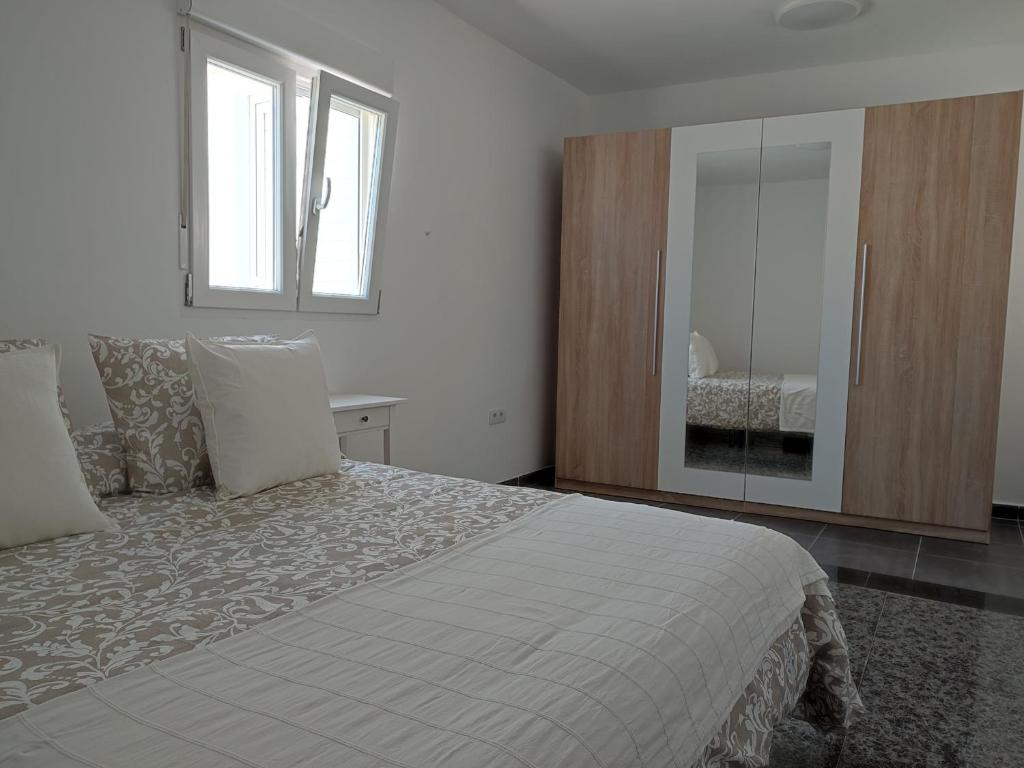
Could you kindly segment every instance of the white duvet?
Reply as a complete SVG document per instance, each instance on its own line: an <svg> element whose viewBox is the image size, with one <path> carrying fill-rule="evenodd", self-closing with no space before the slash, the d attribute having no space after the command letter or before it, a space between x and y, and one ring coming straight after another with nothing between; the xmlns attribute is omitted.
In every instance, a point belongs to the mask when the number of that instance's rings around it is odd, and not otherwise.
<svg viewBox="0 0 1024 768"><path fill-rule="evenodd" d="M766 529L643 506L571 496L560 499L513 524L394 573L354 587L244 633L53 700L0 723L0 760L21 766L293 766L494 768L690 766L717 732L772 644L797 618L807 593L823 589L825 576L810 556L790 539Z"/></svg>
<svg viewBox="0 0 1024 768"><path fill-rule="evenodd" d="M817 397L817 379L816 375L786 374L783 378L780 400L779 429L783 432L795 432L813 434L815 430Z"/></svg>

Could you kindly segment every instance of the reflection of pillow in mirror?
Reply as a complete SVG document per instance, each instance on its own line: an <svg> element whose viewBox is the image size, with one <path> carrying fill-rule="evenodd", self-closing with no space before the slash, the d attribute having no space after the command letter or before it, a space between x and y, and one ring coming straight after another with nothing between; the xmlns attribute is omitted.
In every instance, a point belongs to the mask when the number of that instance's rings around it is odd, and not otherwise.
<svg viewBox="0 0 1024 768"><path fill-rule="evenodd" d="M719 361L712 345L708 339L695 331L690 335L689 358L689 376L693 378L703 378L714 375L719 369Z"/></svg>

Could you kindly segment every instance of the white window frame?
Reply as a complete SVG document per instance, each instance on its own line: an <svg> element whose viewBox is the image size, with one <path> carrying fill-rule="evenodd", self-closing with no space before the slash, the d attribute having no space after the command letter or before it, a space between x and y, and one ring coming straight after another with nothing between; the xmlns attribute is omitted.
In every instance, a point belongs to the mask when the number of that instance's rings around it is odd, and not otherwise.
<svg viewBox="0 0 1024 768"><path fill-rule="evenodd" d="M383 251L398 121L398 103L393 98L334 75L276 48L276 52L188 19L181 29L183 60L181 240L180 268L187 271L185 305L206 308L251 309L374 315L380 312ZM277 153L276 230L280 269L279 292L210 287L207 62L211 59L276 84L281 101L277 114L282 145ZM359 225L366 228L365 264L368 268L365 297L317 295L312 290L316 255L316 223L313 208L322 185L328 120L332 95L381 113L383 140L374 143L378 156L368 195L368 216ZM311 79L311 109L305 159L296 157L296 101L298 77ZM300 169L303 173L301 202L296 210L296 180Z"/></svg>
<svg viewBox="0 0 1024 768"><path fill-rule="evenodd" d="M295 132L296 70L281 58L193 23L190 36L191 140L191 231L192 305L198 307L285 310L295 310L297 298L297 250L295 246L295 173L288 170L295 168ZM281 136L281 146L275 149L275 174L279 182L275 187L276 264L281 271L278 279L279 291L263 291L211 287L209 282L210 266L209 241L209 186L207 64L210 59L262 78L277 85L280 102L275 111L278 121L276 135Z"/></svg>
<svg viewBox="0 0 1024 768"><path fill-rule="evenodd" d="M355 314L378 314L380 309L384 230L386 225L398 111L397 101L326 72L320 72L313 85L311 96L310 140L307 144L307 158L303 202L304 212L301 241L299 310L304 311ZM383 141L377 140L372 144L379 154L372 166L377 173L368 180L366 221L359 221L361 240L365 240L365 262L369 269L365 282L365 293L361 296L338 296L313 293L319 218L316 207L323 187L327 131L332 99L336 96L359 106L367 107L383 115ZM361 151L367 151L365 140L361 140Z"/></svg>

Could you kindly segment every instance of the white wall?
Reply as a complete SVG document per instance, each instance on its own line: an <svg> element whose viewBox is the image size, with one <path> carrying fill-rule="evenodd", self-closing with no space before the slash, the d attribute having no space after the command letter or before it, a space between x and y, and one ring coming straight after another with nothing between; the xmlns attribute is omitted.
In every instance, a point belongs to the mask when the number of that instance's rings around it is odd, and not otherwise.
<svg viewBox="0 0 1024 768"><path fill-rule="evenodd" d="M722 371L746 371L750 368L752 308L754 293L757 205L758 188L756 183L698 184L695 204L693 264L691 290L691 329L706 337L713 346Z"/></svg>
<svg viewBox="0 0 1024 768"><path fill-rule="evenodd" d="M691 327L712 341L722 370L752 371L763 374L816 374L818 365L822 304L822 281L828 200L828 181L821 178L762 183L759 197L756 183L705 184L699 187L696 203Z"/></svg>
<svg viewBox="0 0 1024 768"><path fill-rule="evenodd" d="M561 147L562 136L580 132L584 96L426 0L289 0L303 15L339 29L393 59L395 91L401 114L383 279L383 315L377 318L187 309L182 306L182 274L177 268L176 24L174 0L3 0L0 49L0 336L43 335L64 346L64 379L73 415L80 425L105 418L105 405L88 350L86 332L143 336L315 330L322 340L331 388L408 396L412 402L397 413L393 458L408 467L498 481L551 463ZM505 407L509 423L488 428L487 410ZM355 447L374 459L380 449L361 443Z"/></svg>
<svg viewBox="0 0 1024 768"><path fill-rule="evenodd" d="M588 133L676 126L831 110L1024 89L1024 44L970 49L950 53L934 54L771 73L594 97L590 101L587 120ZM995 492L997 502L1024 505L1024 158L1022 154L1004 367Z"/></svg>
<svg viewBox="0 0 1024 768"><path fill-rule="evenodd" d="M818 370L823 301L823 280L828 212L828 179L802 179L762 184L759 203L757 265L752 364L754 373L787 374L816 374Z"/></svg>

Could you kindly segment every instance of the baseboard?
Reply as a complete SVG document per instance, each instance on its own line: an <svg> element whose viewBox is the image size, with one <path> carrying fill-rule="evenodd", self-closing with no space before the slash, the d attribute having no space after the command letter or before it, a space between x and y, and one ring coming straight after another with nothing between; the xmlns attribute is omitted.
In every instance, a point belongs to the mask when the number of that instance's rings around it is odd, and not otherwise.
<svg viewBox="0 0 1024 768"><path fill-rule="evenodd" d="M1019 520L1024 519L1024 510L1021 506L1009 504L995 503L993 506L993 518L1004 520Z"/></svg>

